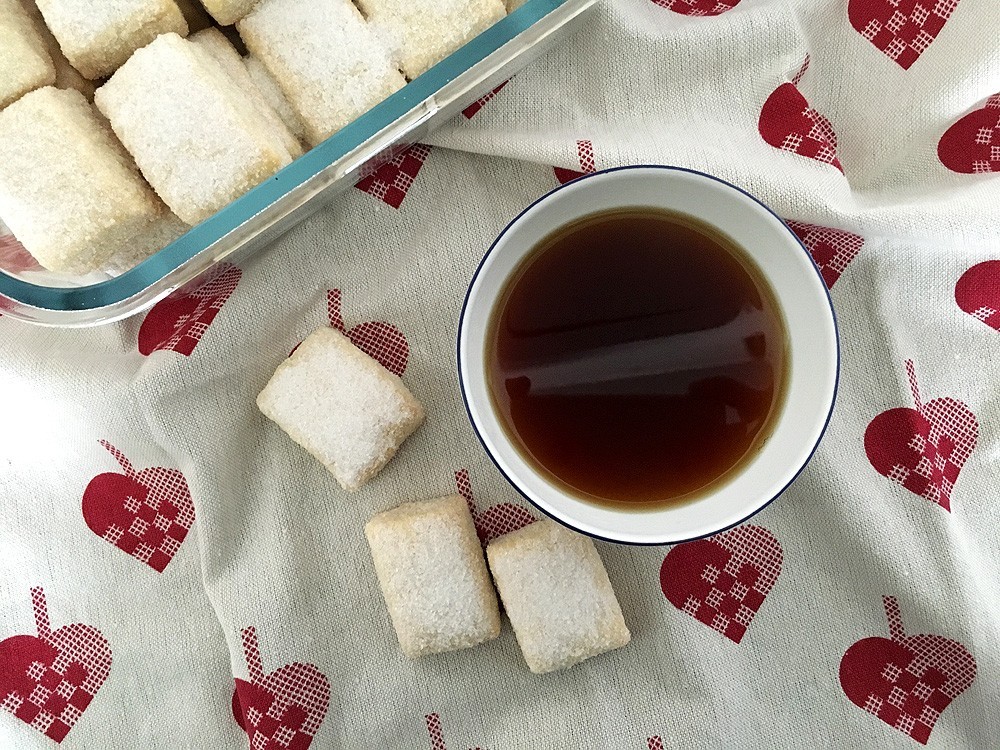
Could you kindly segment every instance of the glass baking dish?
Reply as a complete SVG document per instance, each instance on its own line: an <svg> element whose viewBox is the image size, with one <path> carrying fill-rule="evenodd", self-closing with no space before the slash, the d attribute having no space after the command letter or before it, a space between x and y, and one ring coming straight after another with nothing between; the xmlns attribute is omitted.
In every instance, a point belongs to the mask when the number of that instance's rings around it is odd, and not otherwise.
<svg viewBox="0 0 1000 750"><path fill-rule="evenodd" d="M50 273L25 263L25 256L0 238L0 306L2 314L38 324L65 327L89 326L118 320L145 310L179 287L201 282L222 260L237 264L322 206L326 200L374 171L380 165L510 77L574 27L596 0L530 0L365 114L267 180L132 269L114 277L98 273L83 278Z"/></svg>

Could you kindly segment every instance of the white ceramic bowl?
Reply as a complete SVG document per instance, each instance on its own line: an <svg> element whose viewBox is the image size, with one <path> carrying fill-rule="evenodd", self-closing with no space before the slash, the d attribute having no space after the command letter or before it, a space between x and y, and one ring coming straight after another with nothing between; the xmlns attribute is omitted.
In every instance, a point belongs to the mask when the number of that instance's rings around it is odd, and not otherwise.
<svg viewBox="0 0 1000 750"><path fill-rule="evenodd" d="M833 408L839 373L839 346L835 318L828 291L811 257L791 230L767 206L737 187L706 174L665 166L639 166L612 169L587 175L553 190L528 207L503 230L483 259L472 280L461 315L458 344L458 361L462 393L472 424L488 454L510 483L541 511L572 528L595 537L632 544L665 544L700 538L741 523L777 497L803 469L820 441ZM751 255L773 289L785 321L789 342L788 385L772 432L754 458L728 480L703 497L684 504L635 511L597 505L579 499L545 480L512 444L492 406L485 369L487 332L492 310L511 273L538 242L558 228L586 215L622 207L652 207L687 213L721 230Z"/></svg>

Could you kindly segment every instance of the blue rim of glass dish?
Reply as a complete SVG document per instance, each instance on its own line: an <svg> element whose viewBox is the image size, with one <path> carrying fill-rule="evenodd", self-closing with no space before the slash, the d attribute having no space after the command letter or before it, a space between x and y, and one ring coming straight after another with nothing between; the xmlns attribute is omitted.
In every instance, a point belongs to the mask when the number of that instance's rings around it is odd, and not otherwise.
<svg viewBox="0 0 1000 750"><path fill-rule="evenodd" d="M462 401L471 427L487 456L510 486L546 517L573 531L606 542L637 547L669 546L709 538L745 523L768 507L790 487L810 463L823 440L832 418L839 391L842 360L839 325L829 289L818 266L801 240L775 211L754 195L727 180L690 168L659 164L635 164L604 169L582 175L547 192L533 201L515 216L496 237L480 261L468 285L459 316L456 337L456 368ZM519 483L504 470L488 445L473 417L462 369L462 333L472 289L486 262L503 236L533 207L572 183L609 173L636 169L656 169L694 174L723 184L741 193L759 205L780 222L794 239L812 266L825 293L833 323L836 351L834 380L829 407L822 427L809 453L788 482L757 508L733 523L711 532L669 542L642 542L618 539L586 531L555 515L537 503Z"/></svg>
<svg viewBox="0 0 1000 750"><path fill-rule="evenodd" d="M320 144L232 203L135 267L117 277L83 287L51 287L34 284L0 272L0 294L25 305L48 310L63 311L96 309L120 303L143 292L220 239L298 186L312 178L435 94L443 87L564 4L567 0L529 0L525 4L491 26L465 45Z"/></svg>

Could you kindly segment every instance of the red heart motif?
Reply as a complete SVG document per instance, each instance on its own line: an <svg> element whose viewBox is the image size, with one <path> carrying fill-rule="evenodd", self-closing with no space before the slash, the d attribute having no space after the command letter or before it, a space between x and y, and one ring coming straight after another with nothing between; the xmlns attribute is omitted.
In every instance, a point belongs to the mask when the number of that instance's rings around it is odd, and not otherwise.
<svg viewBox="0 0 1000 750"><path fill-rule="evenodd" d="M112 661L112 653L107 641L97 629L84 624L71 624L52 632L43 590L32 587L31 594L38 636L15 635L0 642L0 707L56 742L61 742L81 717L108 676Z"/></svg>
<svg viewBox="0 0 1000 750"><path fill-rule="evenodd" d="M960 309L994 329L1000 331L1000 260L992 260L977 264L969 268L959 279L955 288L955 298Z"/></svg>
<svg viewBox="0 0 1000 750"><path fill-rule="evenodd" d="M776 581L781 571L783 556L781 545L771 532L760 526L744 525L709 538L677 545L668 552L660 568L660 584L665 597L676 607L739 644Z"/></svg>
<svg viewBox="0 0 1000 750"><path fill-rule="evenodd" d="M330 695L330 682L314 665L295 662L265 675L255 628L251 626L242 630L242 644L250 678L249 682L237 678L231 702L234 718L247 735L250 750L306 750L310 745L328 710Z"/></svg>
<svg viewBox="0 0 1000 750"><path fill-rule="evenodd" d="M658 736L654 736L647 738L647 750L664 750L664 746L663 742L662 737Z"/></svg>
<svg viewBox="0 0 1000 750"><path fill-rule="evenodd" d="M559 167L554 167L554 173L556 178L560 184L564 184L583 175L595 172L596 168L595 154L592 142L589 140L579 140L577 143L578 158L582 171L578 171Z"/></svg>
<svg viewBox="0 0 1000 750"><path fill-rule="evenodd" d="M425 716L425 720L431 747L431 750L448 750L444 740L442 727L439 714L432 713ZM475 748L469 748L469 750L485 750L477 745Z"/></svg>
<svg viewBox="0 0 1000 750"><path fill-rule="evenodd" d="M1000 92L990 97L982 107L964 116L948 129L939 141L938 148L938 156L943 165L950 170L958 173L977 174L1000 172Z"/></svg>
<svg viewBox="0 0 1000 750"><path fill-rule="evenodd" d="M347 336L355 346L377 361L389 371L401 377L407 368L409 353L409 345L405 336L398 328L384 321L375 321L362 323L347 330L342 315L342 293L338 288L327 291L327 303L330 325Z"/></svg>
<svg viewBox="0 0 1000 750"><path fill-rule="evenodd" d="M828 119L811 107L794 83L786 82L778 87L767 99L761 111L758 126L760 134L766 142L775 148L804 156L826 164L830 164L843 171L837 155L837 137Z"/></svg>
<svg viewBox="0 0 1000 750"><path fill-rule="evenodd" d="M511 503L494 504L481 514L477 509L472 490L470 477L467 468L455 472L455 479L458 492L466 501L473 517L479 538L484 546L494 539L517 530L533 523L537 520L529 511L522 507Z"/></svg>
<svg viewBox="0 0 1000 750"><path fill-rule="evenodd" d="M89 528L100 537L159 572L163 571L180 548L195 519L195 509L187 483L180 471L161 467L148 468L137 472L124 454L107 441L101 440L100 444L113 454L125 473L103 473L93 478L86 487L82 502L83 516Z"/></svg>
<svg viewBox="0 0 1000 750"><path fill-rule="evenodd" d="M382 164L373 173L361 179L355 187L376 197L394 208L399 209L410 188L431 151L431 147L423 144L416 144L398 153Z"/></svg>
<svg viewBox="0 0 1000 750"><path fill-rule="evenodd" d="M883 600L891 638L871 637L855 642L845 653L840 663L839 676L842 689L851 702L922 744L926 744L938 718L954 699L972 685L976 677L977 667L974 657L962 644L942 636L925 634L906 636L898 603L895 597L884 596Z"/></svg>
<svg viewBox="0 0 1000 750"><path fill-rule="evenodd" d="M852 26L865 38L904 69L909 69L936 38L958 5L959 0L849 0L848 14Z"/></svg>
<svg viewBox="0 0 1000 750"><path fill-rule="evenodd" d="M207 281L200 281L195 288L182 288L159 302L148 313L142 323L138 336L138 349L142 355L148 356L155 351L173 351L189 357L206 331L237 287L242 275L241 269L227 263L218 266Z"/></svg>
<svg viewBox="0 0 1000 750"><path fill-rule="evenodd" d="M817 265L826 284L831 289L846 268L861 250L865 242L864 237L847 231L789 220L785 220L790 229L795 233L806 248Z"/></svg>
<svg viewBox="0 0 1000 750"><path fill-rule="evenodd" d="M976 417L964 403L952 398L941 398L922 404L912 360L906 362L906 369L916 409L894 407L876 416L867 427L864 438L865 451L871 464L879 473L917 495L939 505L950 512L952 491L962 468L977 444L979 429Z"/></svg>
<svg viewBox="0 0 1000 750"><path fill-rule="evenodd" d="M715 16L730 10L739 4L740 0L653 0L654 4L680 14L695 16Z"/></svg>
<svg viewBox="0 0 1000 750"><path fill-rule="evenodd" d="M478 99L463 110L463 114L466 119L470 119L481 110L483 106L496 96L509 82L510 79L508 79L486 94Z"/></svg>

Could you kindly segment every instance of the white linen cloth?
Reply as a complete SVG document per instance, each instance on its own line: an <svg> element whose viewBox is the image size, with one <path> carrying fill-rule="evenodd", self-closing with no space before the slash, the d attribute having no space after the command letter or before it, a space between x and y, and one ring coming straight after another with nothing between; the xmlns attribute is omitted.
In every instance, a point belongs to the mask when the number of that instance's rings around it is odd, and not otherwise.
<svg viewBox="0 0 1000 750"><path fill-rule="evenodd" d="M913 748L994 748L1000 744L1000 387L1000 100L1000 11L995 0L603 0L580 33L520 73L469 117L461 116L359 189L350 191L239 269L231 268L206 291L164 302L151 316L91 330L45 330L0 317L0 707L0 748L50 748L66 724L64 748L242 748L249 742L230 708L235 679L255 747L374 748ZM494 236L526 205L558 184L553 166L579 172L632 163L671 163L712 173L754 193L795 225L831 282L843 348L840 396L827 435L809 467L784 495L734 533L669 549L598 545L633 635L631 645L558 674L530 675L506 621L500 639L473 649L412 662L402 657L379 592L361 527L369 517L400 502L471 490L482 522L500 530L516 513L485 510L499 503L523 504L483 454L462 408L455 368L456 321L468 280ZM311 330L332 323L353 330L359 341L394 341L385 358L427 408L428 420L375 480L353 495L255 409L254 398L280 361ZM183 542L150 541L149 525ZM298 715L282 702L287 690L297 693ZM36 709L17 699L27 680Z"/></svg>

